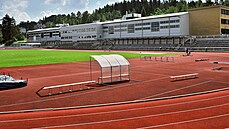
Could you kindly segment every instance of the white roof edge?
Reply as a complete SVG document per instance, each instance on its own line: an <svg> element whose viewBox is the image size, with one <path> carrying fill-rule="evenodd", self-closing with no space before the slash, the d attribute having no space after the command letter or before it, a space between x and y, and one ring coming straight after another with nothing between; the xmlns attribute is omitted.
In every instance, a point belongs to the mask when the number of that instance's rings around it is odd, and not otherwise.
<svg viewBox="0 0 229 129"><path fill-rule="evenodd" d="M182 15L188 14L188 12L179 12L177 13L164 14L160 15L150 16L138 18L126 20L113 21L109 21L101 22L103 24L109 24L113 23L126 22L133 21L142 20L153 19L167 17L181 16Z"/></svg>
<svg viewBox="0 0 229 129"><path fill-rule="evenodd" d="M73 27L82 26L95 25L101 25L102 22L98 22L94 23L87 23L83 24L73 25L62 27L60 28L69 28Z"/></svg>
<svg viewBox="0 0 229 129"><path fill-rule="evenodd" d="M43 31L56 30L60 30L60 27L54 27L56 28L52 28L38 29L26 31L29 32L36 32Z"/></svg>

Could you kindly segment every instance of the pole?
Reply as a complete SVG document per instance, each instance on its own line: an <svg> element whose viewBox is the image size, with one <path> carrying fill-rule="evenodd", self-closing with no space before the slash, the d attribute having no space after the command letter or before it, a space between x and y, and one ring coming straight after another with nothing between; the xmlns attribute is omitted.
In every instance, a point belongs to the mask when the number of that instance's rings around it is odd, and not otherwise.
<svg viewBox="0 0 229 129"><path fill-rule="evenodd" d="M92 82L92 68L91 57L90 58L90 79Z"/></svg>

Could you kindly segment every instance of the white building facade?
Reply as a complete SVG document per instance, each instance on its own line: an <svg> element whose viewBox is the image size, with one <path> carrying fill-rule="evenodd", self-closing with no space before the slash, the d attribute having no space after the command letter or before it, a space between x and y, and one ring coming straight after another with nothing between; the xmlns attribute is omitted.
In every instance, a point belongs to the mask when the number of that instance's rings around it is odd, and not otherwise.
<svg viewBox="0 0 229 129"><path fill-rule="evenodd" d="M102 23L103 27L103 38L106 39L119 39L124 38L122 39L129 38L142 38L155 37L159 37L182 36L189 35L189 17L188 12L184 12L182 13L177 13L164 15L154 16L139 18L128 20L115 21L107 22Z"/></svg>
<svg viewBox="0 0 229 129"><path fill-rule="evenodd" d="M73 26L63 27L60 29L61 35L61 40L63 43L66 42L74 42L72 43L78 42L91 41L95 41L99 39L102 39L102 25L99 23L92 23L88 24L76 25Z"/></svg>
<svg viewBox="0 0 229 129"><path fill-rule="evenodd" d="M27 32L27 42L34 43L34 42L45 43L53 43L60 42L61 39L60 28L49 28L45 29L41 29L33 30Z"/></svg>
<svg viewBox="0 0 229 129"><path fill-rule="evenodd" d="M28 42L38 42L59 41L63 44L66 43L89 42L101 40L116 40L134 39L132 40L139 39L153 38L164 37L170 37L189 36L189 12L181 12L179 13L167 14L163 15L144 17L137 18L125 20L102 22L86 24L67 26L59 28L42 29L36 30L28 31L27 36L28 34Z"/></svg>

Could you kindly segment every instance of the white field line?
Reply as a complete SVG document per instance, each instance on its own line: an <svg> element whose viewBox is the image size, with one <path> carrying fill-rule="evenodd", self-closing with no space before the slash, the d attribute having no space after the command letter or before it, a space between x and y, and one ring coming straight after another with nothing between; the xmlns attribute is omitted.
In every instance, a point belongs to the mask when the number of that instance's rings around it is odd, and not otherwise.
<svg viewBox="0 0 229 129"><path fill-rule="evenodd" d="M0 121L0 123L9 122L15 122L28 121L43 120L63 118L78 117L83 116L98 115L114 113L128 112L131 111L143 110L157 108L161 108L174 106L178 106L188 104L201 102L213 100L220 99L224 98L229 97L229 95L224 95L226 96L219 96L211 98L204 99L200 100L196 100L192 101L183 102L168 104L161 105L155 106L150 106L137 108L116 110L114 111L107 111L103 112L89 113L73 115L63 116L64 115L59 116L51 117L33 118L35 117L28 119L24 119L10 120L6 120Z"/></svg>
<svg viewBox="0 0 229 129"><path fill-rule="evenodd" d="M192 109L188 110L179 111L166 113L157 114L142 116L135 117L125 118L119 119L109 120L103 121L93 122L83 123L75 124L61 125L55 126L39 127L39 128L40 129L56 128L72 127L78 126L89 125L98 124L109 123L123 121L133 120L146 118L155 117L163 116L168 115L175 114L184 113L196 111L200 110L204 110L214 108L216 108L229 105L229 103L224 103L226 104L223 104L212 106L201 108ZM229 115L229 114L223 114L225 115ZM34 129L38 129L38 128L33 128ZM221 114L220 116L222 116Z"/></svg>
<svg viewBox="0 0 229 129"><path fill-rule="evenodd" d="M225 117L229 116L229 114L222 114L224 115L219 115L208 117L201 118L197 119L195 119L184 121L177 122L164 124L152 126L150 126L138 128L136 129L150 129L148 128L152 129L150 128L156 128L168 126L177 125L182 124L195 122L207 120L212 119L223 117ZM225 128L228 129L229 129L229 128Z"/></svg>
<svg viewBox="0 0 229 129"><path fill-rule="evenodd" d="M205 81L203 82L191 85L185 87L179 88L174 90L168 91L161 93L150 96L138 99L141 100L151 98L157 96L165 94L170 93L184 89L196 86L207 83L212 82L210 81Z"/></svg>

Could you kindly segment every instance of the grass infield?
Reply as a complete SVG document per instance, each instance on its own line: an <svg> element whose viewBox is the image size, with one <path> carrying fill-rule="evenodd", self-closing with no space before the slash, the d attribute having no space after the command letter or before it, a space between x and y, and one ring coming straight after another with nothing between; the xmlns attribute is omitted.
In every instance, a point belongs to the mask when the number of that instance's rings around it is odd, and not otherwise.
<svg viewBox="0 0 229 129"><path fill-rule="evenodd" d="M31 49L29 50L0 50L0 68L6 67L23 66L35 65L48 64L64 63L69 62L76 62L89 61L91 55L95 55L114 54L119 54L125 57L126 58L136 58L140 56L140 55L153 56L167 56L170 54L142 54L138 53L122 52L87 52L77 51L51 50Z"/></svg>

